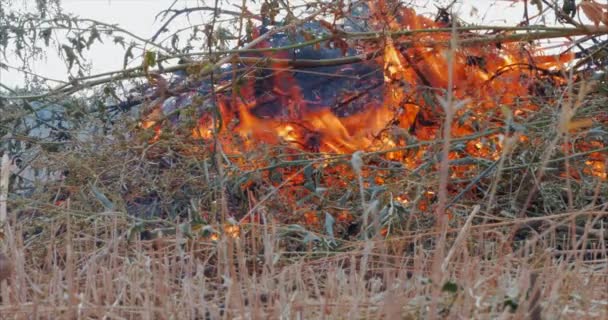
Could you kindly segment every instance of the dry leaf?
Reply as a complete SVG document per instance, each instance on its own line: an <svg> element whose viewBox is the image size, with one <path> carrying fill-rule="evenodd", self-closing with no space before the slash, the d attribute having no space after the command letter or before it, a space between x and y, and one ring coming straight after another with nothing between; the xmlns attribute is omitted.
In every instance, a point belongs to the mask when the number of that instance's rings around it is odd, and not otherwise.
<svg viewBox="0 0 608 320"><path fill-rule="evenodd" d="M8 258L4 253L0 252L0 281L6 280L6 279L10 277L13 271L13 266L11 262Z"/></svg>
<svg viewBox="0 0 608 320"><path fill-rule="evenodd" d="M584 13L587 18L593 22L596 27L599 27L600 22L608 26L608 14L603 10L608 9L608 5L603 5L592 0L583 0L578 6L580 10Z"/></svg>
<svg viewBox="0 0 608 320"><path fill-rule="evenodd" d="M593 124L593 119L589 118L584 118L582 119L571 120L567 125L569 133L570 132L574 132L580 129L584 129L592 127L594 123Z"/></svg>

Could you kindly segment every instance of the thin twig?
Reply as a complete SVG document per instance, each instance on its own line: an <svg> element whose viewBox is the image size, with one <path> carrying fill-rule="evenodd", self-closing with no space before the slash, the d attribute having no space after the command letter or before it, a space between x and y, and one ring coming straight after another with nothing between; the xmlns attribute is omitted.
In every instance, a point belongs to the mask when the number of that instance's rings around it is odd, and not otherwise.
<svg viewBox="0 0 608 320"><path fill-rule="evenodd" d="M457 248L459 248L470 228L473 220L480 211L480 205L475 205L472 211L469 215L466 221L449 251L444 260L441 267L442 272L446 275L448 265L455 253Z"/></svg>
<svg viewBox="0 0 608 320"><path fill-rule="evenodd" d="M599 35L608 33L608 27L602 26L597 27L589 26L585 28L569 28L553 29L554 31L533 32L521 34L513 34L493 36L482 36L460 40L459 47L466 47L496 43L506 43L556 38L571 36L588 35L592 34ZM244 48L226 51L215 51L214 54L230 53L230 55L215 63L210 60L172 66L159 70L149 71L161 74L184 70L194 67L203 67L202 76L208 75L223 65L230 62L237 54L251 52L277 51L291 49L310 45L315 42L328 40L323 38L280 48L272 48L252 49L253 46L275 34L293 27L293 25L274 29L257 38ZM109 76L90 81L83 81L79 77L67 84L59 86L44 94L15 96L0 96L0 98L33 100L54 95L69 95L81 90L114 81L137 78L145 76L142 66L107 72L101 74ZM333 66L363 62L379 56L382 52L380 51L334 59L276 59L264 57L239 57L239 62L247 64L257 64L263 61L270 63L282 64L296 68L308 68L324 66ZM449 41L408 40L398 42L401 47L445 47L449 46ZM367 34L358 39L381 40L386 34ZM391 33L387 35L397 36L415 33L417 30L405 30ZM442 29L426 29L418 32L446 32ZM86 77L88 79L98 78L99 75ZM313 18L309 18L298 22L302 23Z"/></svg>
<svg viewBox="0 0 608 320"><path fill-rule="evenodd" d="M241 12L234 11L206 6L201 6L197 7L193 7L176 10L174 9L165 10L157 15L157 16L171 12L173 15L168 19L165 22L150 39L151 42L154 42L162 33L166 31L168 26L174 19L183 14L189 14L198 11L210 11L214 12L214 16L217 16L217 14L225 14L240 17L244 17L244 16L258 20L262 20L259 16L249 13L245 11Z"/></svg>

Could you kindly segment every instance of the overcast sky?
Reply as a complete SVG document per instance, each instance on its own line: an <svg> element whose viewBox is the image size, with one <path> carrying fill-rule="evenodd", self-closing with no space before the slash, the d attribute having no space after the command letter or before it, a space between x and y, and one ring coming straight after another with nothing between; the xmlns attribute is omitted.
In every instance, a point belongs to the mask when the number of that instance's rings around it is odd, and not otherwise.
<svg viewBox="0 0 608 320"><path fill-rule="evenodd" d="M143 38L150 38L163 22L153 20L157 13L171 5L175 0L62 0L63 11L75 14L83 18L89 18L118 25ZM479 1L461 0L457 6L460 16L466 21L489 24L505 25L520 21L523 11L521 1L503 0ZM92 73L121 69L123 64L124 49L107 40L105 45L95 44L87 54L94 63ZM62 80L67 80L66 66L65 62L52 52L49 52L48 58L34 65L34 72L52 78ZM23 77L15 71L10 72L0 69L0 82L11 87L23 83ZM419 5L418 12L436 12L435 4L448 4L452 0L434 1L428 1L414 1ZM213 6L214 0L178 0L177 8L205 5ZM191 15L191 23L203 23L203 15ZM230 3L241 3L241 0L232 1L220 0L223 6L234 10ZM249 10L256 12L257 1L248 3ZM531 16L537 11L531 6ZM188 22L182 19L182 26L186 26ZM300 0L291 0L290 3L303 2Z"/></svg>

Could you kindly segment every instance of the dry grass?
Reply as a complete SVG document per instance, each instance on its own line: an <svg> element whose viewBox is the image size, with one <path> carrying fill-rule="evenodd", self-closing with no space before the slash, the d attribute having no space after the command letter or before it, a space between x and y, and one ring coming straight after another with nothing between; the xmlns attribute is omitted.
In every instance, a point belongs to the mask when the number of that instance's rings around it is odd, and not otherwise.
<svg viewBox="0 0 608 320"><path fill-rule="evenodd" d="M423 231L389 240L350 241L341 251L315 251L287 252L280 236L283 226L276 224L249 226L239 238L223 237L214 242L188 238L180 233L151 241L127 240L127 230L132 223L120 214L104 214L78 222L70 209L48 220L42 232L25 236L31 221L18 222L7 244L9 257L17 265L9 287L9 302L2 305L0 311L6 318L154 319L287 318L306 319L399 318L410 319L427 317L430 304L429 294L438 285L442 290L437 302L439 315L443 318L523 318L550 319L560 317L606 319L608 309L606 241L596 239L590 248L572 247L573 239L595 239L588 228L576 238L567 238L553 226L564 225L578 217L590 220L607 215L605 211L571 212L542 219L553 224L547 230L525 242L519 250L512 250L507 234L515 221L452 229L444 246L450 253L442 267L442 283L432 283L429 277L437 234Z"/></svg>

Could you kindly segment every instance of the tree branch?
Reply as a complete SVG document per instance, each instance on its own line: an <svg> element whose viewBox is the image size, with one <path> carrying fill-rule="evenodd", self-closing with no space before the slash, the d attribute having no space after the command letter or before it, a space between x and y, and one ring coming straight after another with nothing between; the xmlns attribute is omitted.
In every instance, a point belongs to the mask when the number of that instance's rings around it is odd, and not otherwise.
<svg viewBox="0 0 608 320"><path fill-rule="evenodd" d="M211 60L207 60L167 67L162 70L152 71L158 73L169 73L194 67L202 68L198 76L207 76L223 65L230 62L237 56L239 62L247 65L265 63L276 63L295 68L309 68L357 63L372 59L380 55L380 51L363 54L332 59L323 59L319 60L313 59L276 59L264 57L238 57L238 54L271 51L278 51L308 46L312 44L328 40L326 37L278 48L251 48L275 34L283 31L294 26L293 24L269 31L257 38L241 49L214 52L217 54L229 54L215 63ZM513 27L505 28L497 27L501 30L549 30L514 34L490 36L482 36L460 40L459 45L465 47L496 43L505 43L565 37L572 36L608 34L608 26L584 26L580 28ZM24 96L0 96L0 98L11 99L22 99L31 100L59 94L71 94L82 89L114 81L137 78L145 76L140 66L122 70L108 72L101 74L108 77L102 78L98 75L75 79L71 83L59 86L45 94ZM385 33L372 32L352 33L345 33L343 38L350 38L368 40L382 40L387 36L395 37L409 35L416 33L431 33L446 32L447 29L422 29L420 30L403 30ZM402 47L445 47L449 46L449 41L408 40L399 42ZM458 30L478 30L491 27L465 27ZM303 23L309 20L302 20L297 23ZM99 79L87 81L82 80L99 78Z"/></svg>
<svg viewBox="0 0 608 320"><path fill-rule="evenodd" d="M236 16L240 16L243 14L248 17L258 20L262 19L258 16L253 14L247 11L239 12L229 10L221 9L216 9L212 7L203 6L197 7L187 8L179 10L174 10L172 9L163 11L158 15L169 12L173 12L173 14L157 31L151 38L150 41L154 42L166 29L169 24L176 18L180 15L185 14L189 14L198 11L211 11L216 12L219 14L224 14Z"/></svg>

